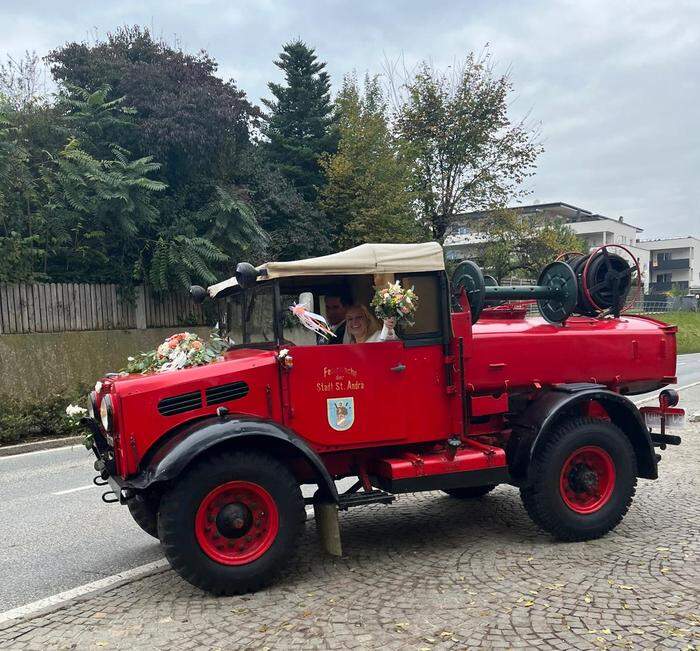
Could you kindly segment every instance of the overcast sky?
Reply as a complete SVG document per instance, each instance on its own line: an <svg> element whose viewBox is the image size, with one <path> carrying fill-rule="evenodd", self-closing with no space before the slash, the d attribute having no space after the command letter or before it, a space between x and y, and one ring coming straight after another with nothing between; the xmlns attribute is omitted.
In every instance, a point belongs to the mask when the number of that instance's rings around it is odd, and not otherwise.
<svg viewBox="0 0 700 651"><path fill-rule="evenodd" d="M403 58L409 66L425 58L443 68L487 43L502 72L509 68L515 87L511 111L514 120L529 115L533 123L540 123L545 153L541 156L527 203L562 201L612 217L621 216L644 229L643 237L700 235L700 2L601 1L536 2L493 0L455 2L356 0L318 2L257 0L119 0L115 2L0 0L0 52L17 56L28 48L42 55L65 42L95 37L120 25L138 23L193 52L203 47L218 60L222 77L233 78L255 104L267 95L266 82L280 77L272 62L284 42L300 36L326 61L336 87L348 71L381 73L386 60Z"/></svg>

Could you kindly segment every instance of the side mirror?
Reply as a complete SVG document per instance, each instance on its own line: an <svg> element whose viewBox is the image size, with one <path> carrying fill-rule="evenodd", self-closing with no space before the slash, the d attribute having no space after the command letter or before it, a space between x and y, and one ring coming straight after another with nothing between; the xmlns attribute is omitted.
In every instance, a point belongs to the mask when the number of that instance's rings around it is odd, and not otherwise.
<svg viewBox="0 0 700 651"><path fill-rule="evenodd" d="M312 292L303 292L299 295L299 299L297 304L302 306L308 311L313 312L314 304L314 297Z"/></svg>
<svg viewBox="0 0 700 651"><path fill-rule="evenodd" d="M254 286L260 273L254 266L246 262L241 262L236 266L235 277L237 282L244 290Z"/></svg>
<svg viewBox="0 0 700 651"><path fill-rule="evenodd" d="M190 287L189 291L191 299L198 304L204 303L203 302L208 295L207 291L201 286L195 285Z"/></svg>

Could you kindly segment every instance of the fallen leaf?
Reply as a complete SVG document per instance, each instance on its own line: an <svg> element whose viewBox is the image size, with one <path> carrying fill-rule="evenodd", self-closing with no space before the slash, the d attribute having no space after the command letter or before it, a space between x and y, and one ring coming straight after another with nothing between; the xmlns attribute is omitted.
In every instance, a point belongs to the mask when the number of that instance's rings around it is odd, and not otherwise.
<svg viewBox="0 0 700 651"><path fill-rule="evenodd" d="M584 601L587 603L591 603L592 602L592 598L588 595L585 595L584 597Z"/></svg>
<svg viewBox="0 0 700 651"><path fill-rule="evenodd" d="M527 600L529 601L526 601L522 604L526 607L530 607L533 606L535 602L531 600Z"/></svg>
<svg viewBox="0 0 700 651"><path fill-rule="evenodd" d="M633 586L625 585L619 585L619 588L625 590L634 590L634 588Z"/></svg>

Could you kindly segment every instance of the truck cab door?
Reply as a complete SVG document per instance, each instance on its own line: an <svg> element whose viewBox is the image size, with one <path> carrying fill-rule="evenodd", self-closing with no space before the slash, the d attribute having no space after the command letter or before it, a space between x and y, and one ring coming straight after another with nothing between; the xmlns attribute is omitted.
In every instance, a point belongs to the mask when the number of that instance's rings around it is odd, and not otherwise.
<svg viewBox="0 0 700 651"><path fill-rule="evenodd" d="M401 340L377 343L312 346L298 346L291 348L292 366L282 371L283 405L284 423L300 435L317 446L349 448L385 444L406 439L408 415L406 408L406 394L409 378L406 352Z"/></svg>

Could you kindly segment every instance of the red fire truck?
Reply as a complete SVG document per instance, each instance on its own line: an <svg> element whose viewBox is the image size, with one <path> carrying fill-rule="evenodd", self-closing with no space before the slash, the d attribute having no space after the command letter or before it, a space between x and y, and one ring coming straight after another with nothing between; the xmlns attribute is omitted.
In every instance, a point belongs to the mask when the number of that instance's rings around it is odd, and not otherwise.
<svg viewBox="0 0 700 651"><path fill-rule="evenodd" d="M449 280L441 247L435 243L418 244L367 244L328 256L298 261L238 266L235 277L208 288L193 288L193 297L214 302L221 332L232 341L222 360L203 366L143 375L107 374L90 397L90 416L84 423L94 432L96 483L109 485L103 500L125 503L139 526L160 540L171 566L192 584L219 595L239 593L264 587L293 556L306 515L305 504L313 504L321 540L330 552L341 553L338 511L374 503L390 503L400 493L438 490L460 500L481 497L503 482L518 487L525 508L536 524L560 540L581 541L603 536L620 522L630 506L638 478L657 479L658 449L681 443L665 427L683 417L673 390L662 391L659 406L639 410L629 398L676 382L676 328L648 317L624 315L623 309L640 270L607 246L587 255L570 255L547 266L534 286L503 288L471 262L461 263ZM414 325L400 329L398 341L320 345L315 336L300 326L288 308L303 294L322 315L326 297L346 296L354 303L368 305L377 286L398 280L420 297ZM528 317L525 305L514 300L536 302L541 316ZM358 480L340 493L336 481L349 476ZM303 498L302 485L316 486L313 496Z"/></svg>

